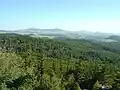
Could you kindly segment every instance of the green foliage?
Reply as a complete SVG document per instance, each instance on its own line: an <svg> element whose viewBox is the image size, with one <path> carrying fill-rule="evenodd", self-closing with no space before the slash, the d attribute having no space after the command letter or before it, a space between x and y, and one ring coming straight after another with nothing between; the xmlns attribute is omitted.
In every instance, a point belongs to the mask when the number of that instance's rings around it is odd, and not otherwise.
<svg viewBox="0 0 120 90"><path fill-rule="evenodd" d="M100 90L100 88L101 84L100 86L98 79L94 85L94 88L92 89L96 90Z"/></svg>
<svg viewBox="0 0 120 90"><path fill-rule="evenodd" d="M110 43L95 43L85 40L52 40L46 39L34 38L27 36L18 35L14 35L10 34L12 35L0 35L0 86L0 90L81 90L85 89L92 90L100 90L102 84L103 85L107 86L109 89L114 90L120 90L120 64L119 47L117 47L119 44L112 43L110 47ZM115 48L113 47L116 46Z"/></svg>

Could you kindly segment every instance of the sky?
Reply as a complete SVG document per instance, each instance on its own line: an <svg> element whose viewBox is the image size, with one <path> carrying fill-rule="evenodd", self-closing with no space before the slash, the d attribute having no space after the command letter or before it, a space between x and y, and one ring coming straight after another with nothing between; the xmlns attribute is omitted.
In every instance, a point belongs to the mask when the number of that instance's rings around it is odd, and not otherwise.
<svg viewBox="0 0 120 90"><path fill-rule="evenodd" d="M96 32L108 32L120 33L120 0L0 0L0 30L13 30L29 28L34 28L47 29L58 28L66 30L74 31L85 30Z"/></svg>

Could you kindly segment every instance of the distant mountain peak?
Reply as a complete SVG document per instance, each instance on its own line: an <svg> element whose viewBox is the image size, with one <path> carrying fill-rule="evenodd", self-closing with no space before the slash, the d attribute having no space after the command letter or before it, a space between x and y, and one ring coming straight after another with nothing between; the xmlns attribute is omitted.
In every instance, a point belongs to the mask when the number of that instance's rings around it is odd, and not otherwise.
<svg viewBox="0 0 120 90"><path fill-rule="evenodd" d="M24 30L40 30L37 28L28 28L26 29L21 29Z"/></svg>
<svg viewBox="0 0 120 90"><path fill-rule="evenodd" d="M107 33L109 34L97 32L95 33L96 32L86 31L88 30L73 31L72 32L70 31L64 30L59 28L47 29L41 29L32 27L30 28L22 29L11 31L12 30L8 30L4 31L6 30L1 30L0 32L2 33L6 32L4 33L13 33L25 35L31 35L37 37L47 36L48 37L62 38L66 38L79 39L84 39L88 40L101 41L102 40L103 42L104 38L106 41L106 38L114 34L111 34Z"/></svg>
<svg viewBox="0 0 120 90"><path fill-rule="evenodd" d="M30 30L28 31L33 30L40 30L49 31L53 30L51 31L65 31L59 28L47 29L34 28L28 28L26 29L20 29L23 30ZM19 29L19 31L20 31L20 30Z"/></svg>

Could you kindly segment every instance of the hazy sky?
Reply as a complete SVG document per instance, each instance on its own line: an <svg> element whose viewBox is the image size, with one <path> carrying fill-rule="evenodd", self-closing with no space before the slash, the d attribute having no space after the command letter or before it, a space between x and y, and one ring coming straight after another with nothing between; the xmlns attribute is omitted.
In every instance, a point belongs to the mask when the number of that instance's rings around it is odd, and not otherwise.
<svg viewBox="0 0 120 90"><path fill-rule="evenodd" d="M30 27L39 28L59 28L67 30L85 30L92 31L111 32L120 32L120 0L0 0L0 29L15 29L32 28Z"/></svg>

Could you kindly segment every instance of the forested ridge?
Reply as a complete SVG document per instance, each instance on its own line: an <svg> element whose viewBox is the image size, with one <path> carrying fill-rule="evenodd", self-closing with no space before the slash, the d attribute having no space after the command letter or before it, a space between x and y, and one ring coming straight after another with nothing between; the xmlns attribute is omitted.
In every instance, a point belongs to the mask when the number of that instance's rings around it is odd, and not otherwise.
<svg viewBox="0 0 120 90"><path fill-rule="evenodd" d="M120 43L118 42L94 42L86 40L65 39L59 40L61 39L50 39L34 38L26 35L22 35L14 34L10 33L12 34L0 34L0 90L85 90L83 89L92 90L102 90L103 85L107 90L120 90Z"/></svg>

